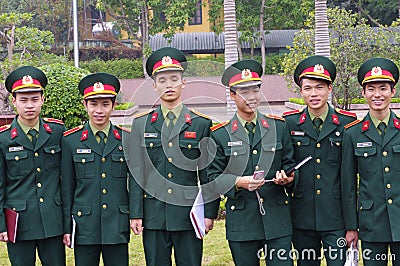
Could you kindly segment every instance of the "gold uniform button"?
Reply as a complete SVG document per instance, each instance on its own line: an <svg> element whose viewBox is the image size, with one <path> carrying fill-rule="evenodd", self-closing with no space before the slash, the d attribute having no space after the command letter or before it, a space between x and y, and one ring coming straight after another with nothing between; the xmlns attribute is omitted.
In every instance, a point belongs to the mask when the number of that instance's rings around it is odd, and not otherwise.
<svg viewBox="0 0 400 266"><path fill-rule="evenodd" d="M39 200L42 204L44 201L44 199L43 198L39 198Z"/></svg>
<svg viewBox="0 0 400 266"><path fill-rule="evenodd" d="M390 170L390 168L389 167L385 167L384 170L385 172L389 172Z"/></svg>
<svg viewBox="0 0 400 266"><path fill-rule="evenodd" d="M172 163L173 160L170 156L168 159L168 162Z"/></svg>
<svg viewBox="0 0 400 266"><path fill-rule="evenodd" d="M388 154L388 152L387 151L383 151L383 155L385 158Z"/></svg>
<svg viewBox="0 0 400 266"><path fill-rule="evenodd" d="M38 157L39 155L36 151L34 154L35 157Z"/></svg>
<svg viewBox="0 0 400 266"><path fill-rule="evenodd" d="M106 173L102 173L101 176L103 178L107 177L106 176Z"/></svg>
<svg viewBox="0 0 400 266"><path fill-rule="evenodd" d="M288 200L285 200L285 203L286 205L290 203L289 202Z"/></svg>
<svg viewBox="0 0 400 266"><path fill-rule="evenodd" d="M259 165L255 166L255 170L259 170L259 166L257 166Z"/></svg>
<svg viewBox="0 0 400 266"><path fill-rule="evenodd" d="M121 157L120 160L120 162L124 162L124 158Z"/></svg>
<svg viewBox="0 0 400 266"><path fill-rule="evenodd" d="M172 193L172 189L168 189L167 191L170 195Z"/></svg>
<svg viewBox="0 0 400 266"><path fill-rule="evenodd" d="M40 188L42 187L42 184L41 183L37 183L37 187Z"/></svg>
<svg viewBox="0 0 400 266"><path fill-rule="evenodd" d="M232 212L233 211L235 210L235 206L233 204L231 207Z"/></svg>
<svg viewBox="0 0 400 266"><path fill-rule="evenodd" d="M321 190L317 189L319 190L316 190L316 194L319 195L321 194Z"/></svg>
<svg viewBox="0 0 400 266"><path fill-rule="evenodd" d="M318 157L316 160L316 164L317 162L319 164L321 161Z"/></svg>
<svg viewBox="0 0 400 266"><path fill-rule="evenodd" d="M19 156L15 156L15 161L18 161L19 160Z"/></svg>
<svg viewBox="0 0 400 266"><path fill-rule="evenodd" d="M316 145L317 148L320 148L321 146L320 142L319 144L318 142Z"/></svg>
<svg viewBox="0 0 400 266"><path fill-rule="evenodd" d="M339 146L342 144L340 142L336 142L336 145Z"/></svg>
<svg viewBox="0 0 400 266"><path fill-rule="evenodd" d="M368 153L364 153L363 155L364 157L368 157Z"/></svg>
<svg viewBox="0 0 400 266"><path fill-rule="evenodd" d="M262 198L260 198L260 202L263 203L264 201L264 199Z"/></svg>
<svg viewBox="0 0 400 266"><path fill-rule="evenodd" d="M38 167L36 170L38 170L36 171L40 173L41 172L41 168Z"/></svg>
<svg viewBox="0 0 400 266"><path fill-rule="evenodd" d="M188 149L191 149L192 147L192 145L190 144L188 144Z"/></svg>
<svg viewBox="0 0 400 266"><path fill-rule="evenodd" d="M236 156L237 156L237 152L234 152L233 155Z"/></svg>
<svg viewBox="0 0 400 266"><path fill-rule="evenodd" d="M274 147L270 150L273 152L275 152L276 149Z"/></svg>
<svg viewBox="0 0 400 266"><path fill-rule="evenodd" d="M107 192L106 188L105 190L104 188L102 191L103 194L106 194Z"/></svg>
<svg viewBox="0 0 400 266"><path fill-rule="evenodd" d="M387 184L386 186L389 190L391 188L391 184Z"/></svg>
<svg viewBox="0 0 400 266"><path fill-rule="evenodd" d="M360 211L364 208L361 206L360 209Z"/></svg>
<svg viewBox="0 0 400 266"><path fill-rule="evenodd" d="M155 145L152 143L149 144L151 148Z"/></svg>
<svg viewBox="0 0 400 266"><path fill-rule="evenodd" d="M107 207L106 203L105 205L104 203L102 206L103 209L106 209Z"/></svg>
<svg viewBox="0 0 400 266"><path fill-rule="evenodd" d="M297 142L297 146L301 146L301 142L299 142L301 141Z"/></svg>
<svg viewBox="0 0 400 266"><path fill-rule="evenodd" d="M253 153L255 155L258 153L257 150L253 150L252 154Z"/></svg>
<svg viewBox="0 0 400 266"><path fill-rule="evenodd" d="M104 157L100 160L104 163L106 160L106 158Z"/></svg>
<svg viewBox="0 0 400 266"><path fill-rule="evenodd" d="M79 212L78 210L77 215L79 218L82 214L82 212L80 211Z"/></svg>
<svg viewBox="0 0 400 266"><path fill-rule="evenodd" d="M393 202L393 200L392 199L388 199L388 204L392 204Z"/></svg>
<svg viewBox="0 0 400 266"><path fill-rule="evenodd" d="M317 174L316 177L319 181L320 177L321 179L321 175Z"/></svg>
<svg viewBox="0 0 400 266"><path fill-rule="evenodd" d="M171 143L170 141L168 144L169 147L172 147L173 145L172 141Z"/></svg>
<svg viewBox="0 0 400 266"><path fill-rule="evenodd" d="M80 161L84 164L85 164L86 160L84 158Z"/></svg>
<svg viewBox="0 0 400 266"><path fill-rule="evenodd" d="M16 208L12 208L14 212L15 210L16 212Z"/></svg>
<svg viewBox="0 0 400 266"><path fill-rule="evenodd" d="M147 198L147 196L148 195L144 194L144 198Z"/></svg>
<svg viewBox="0 0 400 266"><path fill-rule="evenodd" d="M56 152L53 150L51 150L51 153L54 154Z"/></svg>
<svg viewBox="0 0 400 266"><path fill-rule="evenodd" d="M172 173L168 173L167 177L168 175L168 178L172 178L173 174L172 176Z"/></svg>

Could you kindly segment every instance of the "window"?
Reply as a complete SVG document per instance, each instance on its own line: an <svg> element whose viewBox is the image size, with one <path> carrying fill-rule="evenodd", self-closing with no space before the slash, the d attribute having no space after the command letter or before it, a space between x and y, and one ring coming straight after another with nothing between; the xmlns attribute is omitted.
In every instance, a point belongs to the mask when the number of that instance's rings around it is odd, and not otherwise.
<svg viewBox="0 0 400 266"><path fill-rule="evenodd" d="M196 4L196 10L193 15L193 18L189 19L189 25L201 25L202 23L202 5L201 0L197 0L199 1Z"/></svg>

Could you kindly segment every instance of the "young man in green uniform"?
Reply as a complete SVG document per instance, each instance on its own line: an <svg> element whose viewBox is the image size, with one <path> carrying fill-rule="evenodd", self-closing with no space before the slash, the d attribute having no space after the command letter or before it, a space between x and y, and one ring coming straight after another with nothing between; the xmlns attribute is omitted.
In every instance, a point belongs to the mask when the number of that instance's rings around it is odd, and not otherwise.
<svg viewBox="0 0 400 266"><path fill-rule="evenodd" d="M128 265L128 244L130 236L129 216L131 204L128 193L127 185L131 176L128 171L123 149L122 138L123 129L110 123L110 117L115 105L115 98L120 88L120 82L116 77L105 73L96 73L84 77L79 84L79 89L84 98L83 103L88 112L89 122L65 132L63 140L62 173L62 184L61 182L64 216L64 244L71 247L71 242L74 241L75 265L99 265L100 254L102 254L104 265ZM73 218L76 223L75 236L71 235L73 230Z"/></svg>
<svg viewBox="0 0 400 266"><path fill-rule="evenodd" d="M226 209L226 235L235 265L259 265L261 257L265 259L267 265L294 265L290 255L292 228L289 207L289 198L285 190L285 184L290 186L294 178L294 172L287 177L284 171L294 166L293 151L287 126L283 118L272 115L261 114L257 109L261 99L260 84L261 86L262 66L254 60L244 60L236 63L227 68L222 77L222 83L230 88L230 95L237 105L237 112L231 120L212 127L211 139L208 150L213 161L207 169L208 176L216 192L227 196ZM253 174L258 171L262 171L259 178L254 178Z"/></svg>
<svg viewBox="0 0 400 266"><path fill-rule="evenodd" d="M41 70L30 66L23 66L9 74L5 82L6 88L12 95L12 102L16 109L18 114L11 124L0 127L0 233L0 241L7 242L8 255L12 265L35 265L36 251L43 265L65 265L65 251L62 241L63 228L62 219L62 211L60 190L61 164L61 146L62 134L65 128L61 120L39 117L44 100L43 91L47 84L47 78ZM19 214L16 242L12 244L8 238L5 217L3 212L3 208L12 209Z"/></svg>
<svg viewBox="0 0 400 266"><path fill-rule="evenodd" d="M300 88L300 92L307 106L305 109L290 111L283 114L290 130L293 145L295 152L295 160L299 161L310 155L314 158L299 170L299 178L296 184L291 205L293 228L294 226L293 241L294 247L299 252L298 265L320 265L321 259L321 248L323 248L326 261L328 266L343 265L346 258L347 244L340 241L346 234L343 216L340 167L344 126L355 120L356 115L352 113L331 107L327 102L329 94L332 90L332 84L336 76L336 67L330 59L322 56L311 56L300 62L294 71L294 81Z"/></svg>
<svg viewBox="0 0 400 266"><path fill-rule="evenodd" d="M148 59L146 65L147 74L152 77L154 89L158 92L162 105L155 109L139 115L133 120L131 139L128 144L130 161L129 166L138 186L129 189L134 201L138 205L133 214L136 219L130 224L135 234L143 233L143 241L146 260L148 266L171 265L171 254L173 246L176 265L201 265L202 255L202 240L197 238L189 217L189 213L198 192L198 180L202 185L207 183L205 168L207 159L206 146L203 140L209 137L211 121L207 116L185 106L182 102L181 95L186 83L183 74L186 67L186 58L182 52L174 48L166 47L155 51ZM209 204L205 204L205 220L206 232L212 228L214 213L209 211Z"/></svg>
<svg viewBox="0 0 400 266"><path fill-rule="evenodd" d="M372 58L363 63L358 70L358 80L362 88L362 93L369 106L369 111L364 118L347 125L344 136L343 145L342 172L342 189L345 193L343 198L344 214L346 226L349 230L359 229L359 235L363 252L363 263L367 266L379 266L387 265L389 246L392 260L392 265L396 266L400 265L400 187L398 183L400 154L400 118L390 108L390 102L396 91L395 86L399 77L398 67L390 60L383 58ZM356 241L358 235L354 235L347 241Z"/></svg>

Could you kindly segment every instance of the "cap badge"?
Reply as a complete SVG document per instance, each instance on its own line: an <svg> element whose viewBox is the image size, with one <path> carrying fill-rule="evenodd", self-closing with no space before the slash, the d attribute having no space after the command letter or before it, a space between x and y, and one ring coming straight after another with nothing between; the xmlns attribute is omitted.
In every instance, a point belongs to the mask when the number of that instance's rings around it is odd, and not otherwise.
<svg viewBox="0 0 400 266"><path fill-rule="evenodd" d="M373 67L371 71L371 76L381 76L382 74L382 70L378 65L377 67Z"/></svg>
<svg viewBox="0 0 400 266"><path fill-rule="evenodd" d="M31 76L29 75L25 75L22 79L22 84L25 85L29 84L33 84L33 80Z"/></svg>
<svg viewBox="0 0 400 266"><path fill-rule="evenodd" d="M323 74L324 72L324 67L320 64L318 64L314 66L314 70L312 70L316 73Z"/></svg>
<svg viewBox="0 0 400 266"><path fill-rule="evenodd" d="M252 77L251 72L249 69L243 69L242 72L242 79L250 79Z"/></svg>
<svg viewBox="0 0 400 266"><path fill-rule="evenodd" d="M164 56L162 59L162 65L170 65L172 64L172 60L170 56Z"/></svg>
<svg viewBox="0 0 400 266"><path fill-rule="evenodd" d="M103 91L104 89L104 85L100 82L96 82L93 87L93 91L96 92Z"/></svg>

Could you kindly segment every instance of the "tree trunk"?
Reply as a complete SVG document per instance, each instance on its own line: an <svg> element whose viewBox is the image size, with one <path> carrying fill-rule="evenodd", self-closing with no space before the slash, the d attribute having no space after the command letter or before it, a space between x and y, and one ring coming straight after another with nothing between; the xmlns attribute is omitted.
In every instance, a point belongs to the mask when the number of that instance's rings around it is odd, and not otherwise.
<svg viewBox="0 0 400 266"><path fill-rule="evenodd" d="M13 68L12 59L13 61L13 53L15 45L15 25L13 25L11 29L11 32L9 40L7 41L8 59L9 62L12 68ZM14 70L12 69L10 69L10 72Z"/></svg>
<svg viewBox="0 0 400 266"><path fill-rule="evenodd" d="M146 70L146 66L147 56L146 51L148 50L149 44L149 29L148 12L148 8L146 0L142 7L142 20L140 30L141 28L142 40L141 44L142 48L142 61L144 76L148 77Z"/></svg>
<svg viewBox="0 0 400 266"><path fill-rule="evenodd" d="M236 20L235 0L224 0L224 19L225 41L225 68L238 61L237 33ZM231 100L229 88L226 88L227 106L227 112L232 113L236 111L236 107L235 103Z"/></svg>
<svg viewBox="0 0 400 266"><path fill-rule="evenodd" d="M260 26L259 30L260 34L260 46L262 62L263 74L265 71L266 63L266 59L265 42L264 44L265 39L264 22L264 16L265 4L265 0L262 0L261 4L260 17Z"/></svg>

